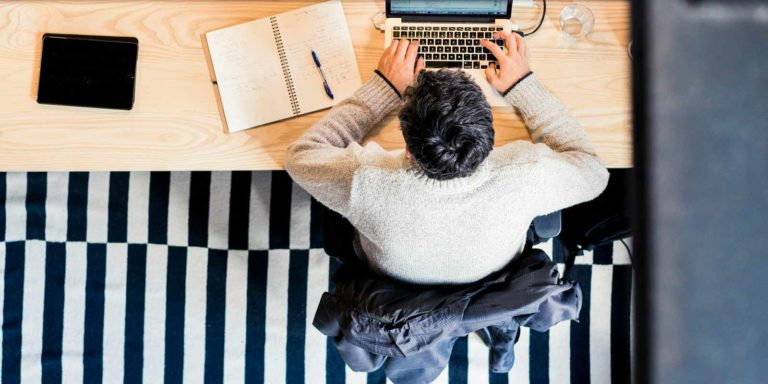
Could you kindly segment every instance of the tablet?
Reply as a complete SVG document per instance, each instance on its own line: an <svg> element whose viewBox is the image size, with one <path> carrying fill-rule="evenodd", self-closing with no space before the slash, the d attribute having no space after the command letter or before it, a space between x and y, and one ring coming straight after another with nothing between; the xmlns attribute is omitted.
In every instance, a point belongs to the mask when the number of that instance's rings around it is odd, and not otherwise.
<svg viewBox="0 0 768 384"><path fill-rule="evenodd" d="M43 104L53 104L74 106L131 110L134 102L138 46L138 39L130 37L90 36L80 35L44 34L42 56L37 102Z"/></svg>

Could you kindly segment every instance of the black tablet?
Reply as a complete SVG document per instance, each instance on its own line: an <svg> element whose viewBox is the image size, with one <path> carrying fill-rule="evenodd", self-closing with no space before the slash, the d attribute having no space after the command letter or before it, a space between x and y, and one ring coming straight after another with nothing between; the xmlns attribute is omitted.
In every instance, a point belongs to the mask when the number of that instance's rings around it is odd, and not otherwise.
<svg viewBox="0 0 768 384"><path fill-rule="evenodd" d="M45 34L43 38L42 58L37 101L43 104L49 104L129 110L133 108L138 50L138 39L129 37L91 36L79 35Z"/></svg>

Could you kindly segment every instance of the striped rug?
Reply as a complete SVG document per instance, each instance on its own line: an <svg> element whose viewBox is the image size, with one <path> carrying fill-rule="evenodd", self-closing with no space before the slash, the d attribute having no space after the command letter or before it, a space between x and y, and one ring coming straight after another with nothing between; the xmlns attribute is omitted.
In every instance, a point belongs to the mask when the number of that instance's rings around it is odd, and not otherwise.
<svg viewBox="0 0 768 384"><path fill-rule="evenodd" d="M320 295L330 287L329 277L338 266L324 254L319 206L283 172L225 172L117 173L0 173L0 261L1 383L385 383L382 373L355 373L347 370L328 340L310 325ZM449 365L437 383L628 383L630 378L632 272L625 246L618 242L580 257L574 272L585 294L580 323L562 323L545 333L524 331L516 347L517 361L510 375L488 374L488 350L475 335L457 342ZM563 261L556 241L541 246L550 254Z"/></svg>

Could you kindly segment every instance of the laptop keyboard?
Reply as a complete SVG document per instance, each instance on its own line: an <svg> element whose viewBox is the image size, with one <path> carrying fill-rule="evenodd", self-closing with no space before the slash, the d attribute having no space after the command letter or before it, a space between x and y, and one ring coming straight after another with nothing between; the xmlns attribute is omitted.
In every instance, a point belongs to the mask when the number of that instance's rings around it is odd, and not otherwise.
<svg viewBox="0 0 768 384"><path fill-rule="evenodd" d="M493 32L502 31L502 27L489 26L485 27L473 26L393 26L393 39L419 40L419 55L424 58L426 68L446 68L485 69L489 64L497 62L489 50L480 45L480 39L490 40L503 47L503 40L492 40Z"/></svg>

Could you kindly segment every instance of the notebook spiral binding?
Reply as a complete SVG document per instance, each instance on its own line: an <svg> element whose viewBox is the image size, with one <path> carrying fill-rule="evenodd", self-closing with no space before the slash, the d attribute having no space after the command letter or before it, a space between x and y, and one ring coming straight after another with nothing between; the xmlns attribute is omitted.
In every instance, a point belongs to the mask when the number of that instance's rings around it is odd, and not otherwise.
<svg viewBox="0 0 768 384"><path fill-rule="evenodd" d="M276 43L280 61L288 92L291 104L292 111L294 115L299 115L301 112L295 88L291 75L290 70L285 51L284 46L280 32L276 17L270 17L270 22L272 27L274 38Z"/></svg>

